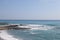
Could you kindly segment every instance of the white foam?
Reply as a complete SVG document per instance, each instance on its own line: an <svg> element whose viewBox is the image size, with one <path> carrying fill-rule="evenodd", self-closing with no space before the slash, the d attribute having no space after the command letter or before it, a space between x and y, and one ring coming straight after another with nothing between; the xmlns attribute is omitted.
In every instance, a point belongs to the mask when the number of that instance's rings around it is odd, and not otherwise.
<svg viewBox="0 0 60 40"><path fill-rule="evenodd" d="M34 24L30 24L27 26L34 27L32 26L36 27L43 26L43 25Z"/></svg>
<svg viewBox="0 0 60 40"><path fill-rule="evenodd" d="M18 27L25 28L32 28L29 30L47 30L55 28L54 27L43 25L33 24L29 24L25 26L20 26Z"/></svg>
<svg viewBox="0 0 60 40"><path fill-rule="evenodd" d="M7 30L1 30L0 33L0 37L4 39L5 40L20 40L16 38L15 38L11 35L10 35L5 31ZM24 39L19 39L22 40Z"/></svg>
<svg viewBox="0 0 60 40"><path fill-rule="evenodd" d="M38 34L38 33L30 31L30 34Z"/></svg>
<svg viewBox="0 0 60 40"><path fill-rule="evenodd" d="M31 28L31 30L49 30L55 28L53 27L45 26L43 27L39 27Z"/></svg>

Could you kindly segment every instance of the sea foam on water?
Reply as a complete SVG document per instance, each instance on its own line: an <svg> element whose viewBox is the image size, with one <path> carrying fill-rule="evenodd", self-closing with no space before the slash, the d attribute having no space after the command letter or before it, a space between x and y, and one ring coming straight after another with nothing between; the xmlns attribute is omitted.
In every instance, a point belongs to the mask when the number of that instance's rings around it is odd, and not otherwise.
<svg viewBox="0 0 60 40"><path fill-rule="evenodd" d="M0 33L0 37L5 40L22 40L24 39L19 39L15 38L11 35L10 35L5 31L7 30L1 30Z"/></svg>
<svg viewBox="0 0 60 40"><path fill-rule="evenodd" d="M53 27L52 27L44 25L32 24L28 24L24 26L24 24L21 24L23 25L18 27L25 28L30 28L30 30L47 30L55 28Z"/></svg>

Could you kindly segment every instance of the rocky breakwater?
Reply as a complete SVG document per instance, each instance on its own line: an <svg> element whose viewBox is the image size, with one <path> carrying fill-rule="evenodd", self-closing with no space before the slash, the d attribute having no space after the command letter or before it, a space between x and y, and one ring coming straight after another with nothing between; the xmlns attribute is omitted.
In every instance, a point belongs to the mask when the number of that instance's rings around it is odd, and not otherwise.
<svg viewBox="0 0 60 40"><path fill-rule="evenodd" d="M18 25L14 24L12 25L4 25L0 26L0 30L12 30L10 29L18 30L22 29L20 30L29 29L31 28L19 27L17 26L24 26L22 25Z"/></svg>

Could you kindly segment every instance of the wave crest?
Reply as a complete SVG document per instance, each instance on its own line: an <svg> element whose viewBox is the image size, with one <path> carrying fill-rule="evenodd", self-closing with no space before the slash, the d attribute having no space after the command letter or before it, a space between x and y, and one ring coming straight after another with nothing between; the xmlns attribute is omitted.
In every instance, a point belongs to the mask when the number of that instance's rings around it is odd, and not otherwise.
<svg viewBox="0 0 60 40"><path fill-rule="evenodd" d="M47 25L43 25L33 24L26 24L28 25L22 24L22 26L18 26L18 27L25 28L30 28L30 30L47 30L55 28Z"/></svg>
<svg viewBox="0 0 60 40"><path fill-rule="evenodd" d="M20 40L16 38L15 38L11 35L8 34L6 30L2 30L1 32L0 30L0 37L4 39L5 40ZM19 39L22 40L24 39Z"/></svg>

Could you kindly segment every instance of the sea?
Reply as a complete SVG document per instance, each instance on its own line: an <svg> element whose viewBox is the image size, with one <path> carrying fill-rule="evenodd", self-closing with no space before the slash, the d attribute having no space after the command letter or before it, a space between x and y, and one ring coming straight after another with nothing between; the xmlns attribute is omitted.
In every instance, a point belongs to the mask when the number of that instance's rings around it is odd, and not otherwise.
<svg viewBox="0 0 60 40"><path fill-rule="evenodd" d="M25 24L30 28L32 29L19 30L4 30L0 31L1 32L0 35L3 39L8 40L60 40L60 20L0 20L0 22L5 22L11 24L24 24L25 26Z"/></svg>

